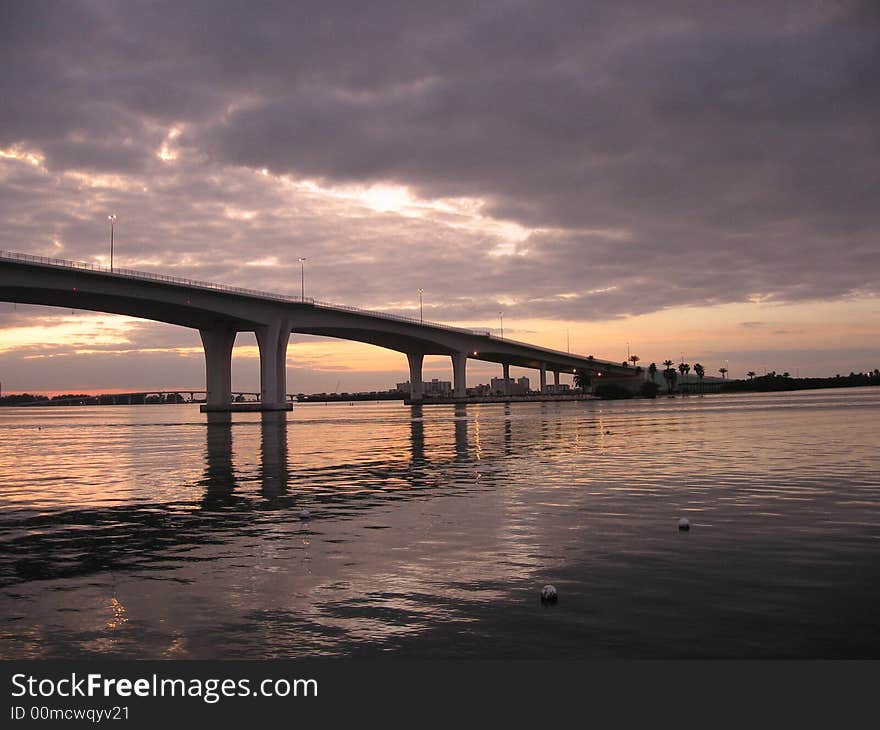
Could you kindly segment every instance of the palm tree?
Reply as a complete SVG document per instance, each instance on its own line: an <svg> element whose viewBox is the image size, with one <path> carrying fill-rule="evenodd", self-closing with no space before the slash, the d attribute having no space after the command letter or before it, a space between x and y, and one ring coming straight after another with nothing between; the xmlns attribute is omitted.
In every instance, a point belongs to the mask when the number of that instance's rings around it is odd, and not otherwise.
<svg viewBox="0 0 880 730"><path fill-rule="evenodd" d="M728 369L723 367L719 369L719 371L722 375L722 378L726 378L726 373L727 375Z"/></svg>
<svg viewBox="0 0 880 730"><path fill-rule="evenodd" d="M703 379L705 375L705 369L703 365L697 362L694 366L694 371L699 379L700 383L700 390L702 394L703 388Z"/></svg>
<svg viewBox="0 0 880 730"><path fill-rule="evenodd" d="M656 363L652 362L648 367L648 371L652 382L655 382L657 371L657 367Z"/></svg>
<svg viewBox="0 0 880 730"><path fill-rule="evenodd" d="M573 380L575 387L580 388L584 393L588 389L591 383L591 379L589 373L585 370L578 370L574 375Z"/></svg>
<svg viewBox="0 0 880 730"><path fill-rule="evenodd" d="M633 364L634 367L639 360L640 362L640 357L637 355L632 355L628 358Z"/></svg>
<svg viewBox="0 0 880 730"><path fill-rule="evenodd" d="M668 392L671 394L674 384L672 380L675 376L675 372L673 368L674 364L672 360L668 359L663 362L665 369L663 375L667 382Z"/></svg>
<svg viewBox="0 0 880 730"><path fill-rule="evenodd" d="M678 369L681 374L683 380L690 370L690 365L686 363L682 362L678 367Z"/></svg>
<svg viewBox="0 0 880 730"><path fill-rule="evenodd" d="M748 374L746 375L750 378L748 379L752 379L756 376L756 372L754 371L750 371L746 373Z"/></svg>
<svg viewBox="0 0 880 730"><path fill-rule="evenodd" d="M664 376L667 382L668 393L672 394L676 383L677 377L675 369L669 366L664 372Z"/></svg>

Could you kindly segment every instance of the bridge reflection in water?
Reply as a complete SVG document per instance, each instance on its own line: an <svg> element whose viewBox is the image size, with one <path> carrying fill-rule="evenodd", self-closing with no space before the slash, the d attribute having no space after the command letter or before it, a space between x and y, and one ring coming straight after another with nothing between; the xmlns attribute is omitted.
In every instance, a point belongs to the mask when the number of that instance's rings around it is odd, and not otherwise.
<svg viewBox="0 0 880 730"><path fill-rule="evenodd" d="M238 477L235 464L236 440L234 434L236 430L249 430L253 423L235 423L230 413L209 413L206 430L204 478L199 483L207 489L202 504L206 508L224 506L238 501L234 496ZM290 422L284 412L265 412L260 415L259 466L258 471L261 495L267 498L276 498L287 494L291 488L296 486L296 477L292 475L290 462L289 435ZM409 406L409 458L405 473L408 478L418 475L423 468L437 465L436 459L429 459L426 453L426 438L425 417L422 405ZM473 458L469 437L469 420L474 417L465 404L456 404L452 409L452 433L453 457L449 463L462 463ZM509 421L510 405L505 403L502 407L505 416L503 430L504 452L510 454L511 426ZM358 470L352 470L352 481L359 477ZM386 476L392 475L394 470L382 469ZM414 487L425 486L416 480ZM436 419L433 428L437 428Z"/></svg>

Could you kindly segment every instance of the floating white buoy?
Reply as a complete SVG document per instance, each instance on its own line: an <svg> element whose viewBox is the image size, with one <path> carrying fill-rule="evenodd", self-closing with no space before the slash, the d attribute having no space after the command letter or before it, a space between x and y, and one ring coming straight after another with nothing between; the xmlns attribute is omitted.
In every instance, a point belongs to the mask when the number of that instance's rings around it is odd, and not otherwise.
<svg viewBox="0 0 880 730"><path fill-rule="evenodd" d="M689 530L690 526L689 520L685 518L681 518L678 523L679 530L685 531Z"/></svg>
<svg viewBox="0 0 880 730"><path fill-rule="evenodd" d="M542 602L549 603L556 602L558 598L558 593L556 588L552 585L547 584L543 587L541 591L541 598Z"/></svg>
<svg viewBox="0 0 880 730"><path fill-rule="evenodd" d="M308 509L304 509L299 513L299 518L302 520L307 520L310 518L311 514L309 510Z"/></svg>

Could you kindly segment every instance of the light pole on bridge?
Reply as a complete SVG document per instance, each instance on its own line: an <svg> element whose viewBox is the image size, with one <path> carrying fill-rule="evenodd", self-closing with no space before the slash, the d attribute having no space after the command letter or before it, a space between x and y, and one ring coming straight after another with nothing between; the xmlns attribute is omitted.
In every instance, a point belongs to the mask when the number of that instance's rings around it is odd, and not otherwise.
<svg viewBox="0 0 880 730"><path fill-rule="evenodd" d="M499 311L500 321L500 337L503 341L504 338L503 321L503 311Z"/></svg>
<svg viewBox="0 0 880 730"><path fill-rule="evenodd" d="M418 288L419 295L420 317L420 324L423 323L423 292L424 292L423 288Z"/></svg>
<svg viewBox="0 0 880 730"><path fill-rule="evenodd" d="M301 264L301 300L305 301L304 300L304 262L308 259L305 257L299 257L298 260Z"/></svg>
<svg viewBox="0 0 880 730"><path fill-rule="evenodd" d="M114 259L114 232L115 222L117 218L116 214L111 214L107 216L110 223L110 269L112 273L114 266L113 257Z"/></svg>

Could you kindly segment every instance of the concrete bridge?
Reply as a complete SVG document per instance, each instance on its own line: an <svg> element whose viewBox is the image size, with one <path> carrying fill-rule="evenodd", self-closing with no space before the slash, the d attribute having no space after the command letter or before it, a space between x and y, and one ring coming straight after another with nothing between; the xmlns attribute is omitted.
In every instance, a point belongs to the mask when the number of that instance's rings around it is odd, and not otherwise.
<svg viewBox="0 0 880 730"><path fill-rule="evenodd" d="M506 383L511 365L539 370L542 393L546 390L548 370L559 380L559 374L582 370L596 377L634 385L639 382L636 369L607 361L544 348L491 335L488 331L466 329L314 300L149 273L8 252L0 251L0 301L44 305L119 314L198 329L205 351L207 396L202 411L254 410L254 404L232 403L231 368L232 348L238 331L254 332L259 346L261 390L258 409L266 411L291 409L286 397L286 356L290 332L312 334L362 342L402 352L408 358L412 401L421 400L422 368L425 355L446 355L452 359L455 398L466 398L466 368L469 359L500 363Z"/></svg>

